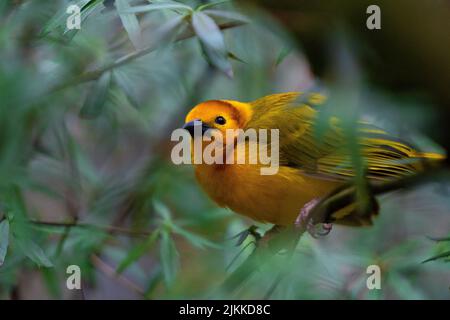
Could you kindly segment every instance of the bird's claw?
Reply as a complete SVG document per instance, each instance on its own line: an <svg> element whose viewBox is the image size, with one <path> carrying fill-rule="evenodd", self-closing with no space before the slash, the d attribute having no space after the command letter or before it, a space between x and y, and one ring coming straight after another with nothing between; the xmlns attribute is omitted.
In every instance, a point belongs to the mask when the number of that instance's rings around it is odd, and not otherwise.
<svg viewBox="0 0 450 320"><path fill-rule="evenodd" d="M306 223L306 231L314 238L316 238L328 235L332 229L332 224L330 223L314 224L313 220L309 216L313 208L319 203L319 199L315 198L304 205L299 214L296 220L295 225L299 227L305 227Z"/></svg>
<svg viewBox="0 0 450 320"><path fill-rule="evenodd" d="M332 228L332 224L330 223L322 223L324 224L319 224L317 229L317 225L315 226L314 227L316 233L313 235L310 231L311 236L315 237L319 236L320 237L328 235L331 232Z"/></svg>

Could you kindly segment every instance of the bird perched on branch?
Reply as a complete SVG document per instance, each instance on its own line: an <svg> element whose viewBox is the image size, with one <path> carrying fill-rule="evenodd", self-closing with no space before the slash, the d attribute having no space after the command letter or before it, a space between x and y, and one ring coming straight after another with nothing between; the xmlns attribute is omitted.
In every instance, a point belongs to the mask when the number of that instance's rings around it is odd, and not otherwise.
<svg viewBox="0 0 450 320"><path fill-rule="evenodd" d="M319 115L315 105L320 105L326 98L319 94L305 94L307 99L299 103L302 93L294 92L269 95L248 103L226 100L212 100L198 104L188 114L183 127L192 134L196 125L201 125L203 133L208 129L215 129L225 134L228 129L279 129L279 169L275 175L261 175L260 171L261 163L232 163L196 164L195 169L197 180L209 196L221 207L227 207L236 212L256 220L282 226L293 225L303 215L307 215L318 201L336 189L354 180L357 173L346 136L343 132L339 118L330 117L327 127L319 140L315 132L315 121ZM359 153L365 165L365 177L370 181L383 181L411 175L422 170L427 166L435 164L446 157L436 153L422 153L379 128L361 121L357 125ZM364 213L359 212L356 203L340 209L326 218L326 222L355 226L370 225L379 208L376 204ZM247 139L233 144L235 149L240 142L248 151L250 143Z"/></svg>

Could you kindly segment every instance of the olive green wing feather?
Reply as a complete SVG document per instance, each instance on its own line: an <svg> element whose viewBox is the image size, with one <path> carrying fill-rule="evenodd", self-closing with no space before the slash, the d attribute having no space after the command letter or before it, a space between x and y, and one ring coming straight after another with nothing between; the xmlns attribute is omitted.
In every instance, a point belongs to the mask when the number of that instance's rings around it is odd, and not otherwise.
<svg viewBox="0 0 450 320"><path fill-rule="evenodd" d="M348 180L355 176L356 172L347 141L342 130L339 125L339 120L335 118L330 118L328 127L324 132L320 140L316 138L315 129L315 123L317 111L311 106L323 102L322 96L318 94L303 94L294 92L268 96L252 102L254 110L253 116L247 125L248 128L279 129L280 164L300 169L305 173L326 179L341 180ZM438 158L443 156L433 154L419 153L406 143L391 136L383 130L364 122L359 122L358 127L359 150L365 165L366 176L370 179L386 180L411 174L421 169L428 158Z"/></svg>

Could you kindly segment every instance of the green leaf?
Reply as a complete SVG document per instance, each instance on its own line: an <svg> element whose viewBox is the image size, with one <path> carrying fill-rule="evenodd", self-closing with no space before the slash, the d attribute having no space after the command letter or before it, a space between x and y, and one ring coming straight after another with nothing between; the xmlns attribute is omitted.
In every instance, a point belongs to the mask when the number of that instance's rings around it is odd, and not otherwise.
<svg viewBox="0 0 450 320"><path fill-rule="evenodd" d="M199 6L197 9L199 11L205 10L206 9L212 7L229 2L233 1L231 0L224 0L220 1L211 3L207 3Z"/></svg>
<svg viewBox="0 0 450 320"><path fill-rule="evenodd" d="M202 12L195 12L192 16L192 25L194 29L196 34L205 45L216 51L221 53L226 54L226 51L224 39L222 33L220 29L214 21L214 20L204 13Z"/></svg>
<svg viewBox="0 0 450 320"><path fill-rule="evenodd" d="M21 191L20 187L16 185L13 185L2 195L6 211L6 215L11 224L16 222L20 223L27 219L27 212L26 207Z"/></svg>
<svg viewBox="0 0 450 320"><path fill-rule="evenodd" d="M446 251L446 252L441 253L425 260L421 262L424 263L440 259L444 259L445 258L450 257L450 251Z"/></svg>
<svg viewBox="0 0 450 320"><path fill-rule="evenodd" d="M164 280L167 286L170 287L172 286L175 280L179 267L179 255L174 242L170 235L169 231L164 231L161 236L160 249L160 254L161 264L163 272Z"/></svg>
<svg viewBox="0 0 450 320"><path fill-rule="evenodd" d="M5 218L0 224L0 266L2 266L5 260L9 243L9 221Z"/></svg>
<svg viewBox="0 0 450 320"><path fill-rule="evenodd" d="M233 53L232 52L228 52L227 56L231 59L239 62L247 64L246 63L248 62L246 62L237 56Z"/></svg>
<svg viewBox="0 0 450 320"><path fill-rule="evenodd" d="M115 69L112 74L113 74L113 78L115 83L123 92L133 107L138 108L139 104L136 98L137 93L136 92L136 88L134 83L133 82L126 73L118 69Z"/></svg>
<svg viewBox="0 0 450 320"><path fill-rule="evenodd" d="M140 258L143 255L148 252L158 238L160 231L157 229L149 235L145 241L134 247L122 261L118 267L117 269L117 273L121 273L126 269L134 262Z"/></svg>
<svg viewBox="0 0 450 320"><path fill-rule="evenodd" d="M204 10L203 13L207 14L207 15L215 17L222 18L233 21L245 23L249 23L250 21L247 17L239 13L231 11L223 10L216 10L213 9L209 10Z"/></svg>
<svg viewBox="0 0 450 320"><path fill-rule="evenodd" d="M87 119L92 119L98 117L102 112L107 99L109 89L111 80L111 72L105 72L100 78L94 85L89 92L87 96L83 106L80 111L80 117Z"/></svg>
<svg viewBox="0 0 450 320"><path fill-rule="evenodd" d="M67 10L67 6L63 6L63 8L56 13L43 27L39 35L44 36L52 31L57 28L60 27L65 29L66 27L66 23L68 15L66 11ZM84 8L85 5L89 3L90 0L77 0L71 4L76 5L80 7L80 8Z"/></svg>
<svg viewBox="0 0 450 320"><path fill-rule="evenodd" d="M233 76L232 66L228 58L228 53L226 49L222 32L212 18L202 12L196 12L191 17L194 30L201 42L203 51L210 63L223 72L230 78Z"/></svg>
<svg viewBox="0 0 450 320"><path fill-rule="evenodd" d="M426 237L429 239L436 242L448 242L450 241L450 237Z"/></svg>
<svg viewBox="0 0 450 320"><path fill-rule="evenodd" d="M5 210L6 215L9 222L9 232L13 239L20 239L23 241L30 241L33 234L28 221L26 204L22 195L21 189L16 184L7 190L2 196L3 203Z"/></svg>
<svg viewBox="0 0 450 320"><path fill-rule="evenodd" d="M279 66L284 60L292 51L292 47L284 46L279 53L277 57L275 62L275 66Z"/></svg>
<svg viewBox="0 0 450 320"><path fill-rule="evenodd" d="M206 248L204 247L216 248L220 248L220 246L202 237L188 231L174 224L172 227L173 232L183 237L184 238L193 245L201 249Z"/></svg>
<svg viewBox="0 0 450 320"><path fill-rule="evenodd" d="M138 20L135 14L131 13L122 13L130 8L128 0L116 0L116 7L119 13L120 18L124 27L128 34L129 38L133 44L134 48L138 49L142 47L142 38L141 31Z"/></svg>
<svg viewBox="0 0 450 320"><path fill-rule="evenodd" d="M171 220L171 214L169 209L166 205L159 201L155 200L154 199L153 204L154 208L157 214L161 216L164 220Z"/></svg>
<svg viewBox="0 0 450 320"><path fill-rule="evenodd" d="M146 299L151 299L152 297L152 295L157 287L157 286L163 278L162 273L160 268L156 268L156 270L154 270L148 281L144 295Z"/></svg>
<svg viewBox="0 0 450 320"><path fill-rule="evenodd" d="M154 31L152 39L152 43L159 47L163 47L168 44L171 40L175 38L177 34L184 30L187 25L185 22L186 16L179 15L170 19L163 24Z"/></svg>
<svg viewBox="0 0 450 320"><path fill-rule="evenodd" d="M42 37L47 35L53 31L63 29L62 35L69 41L81 30L77 29L69 30L66 26L67 17L69 16L66 11L68 6L63 6L63 8L52 18L45 24L40 33L41 38ZM81 24L98 8L100 4L102 4L103 0L77 0L79 1L74 1L73 5L78 5L81 9Z"/></svg>
<svg viewBox="0 0 450 320"><path fill-rule="evenodd" d="M58 297L61 297L61 293L60 280L57 273L52 269L47 268L43 268L42 270L41 268L41 273L48 291L54 299L58 299Z"/></svg>
<svg viewBox="0 0 450 320"><path fill-rule="evenodd" d="M204 54L204 56L208 63L212 65L224 73L230 78L234 77L233 76L233 72L231 64L228 58L228 53L225 55L220 52L217 51L212 49L206 45L204 43L200 42L202 51Z"/></svg>
<svg viewBox="0 0 450 320"><path fill-rule="evenodd" d="M104 0L89 0L86 4L82 6L81 11L82 12L92 8L101 3L105 4L104 3Z"/></svg>
<svg viewBox="0 0 450 320"><path fill-rule="evenodd" d="M14 243L18 245L19 248L25 255L39 266L48 267L53 267L53 265L43 250L38 245L31 241L26 240L19 238L15 238L15 242Z"/></svg>
<svg viewBox="0 0 450 320"><path fill-rule="evenodd" d="M186 5L179 3L169 2L171 3L157 3L145 5L136 6L121 10L120 11L119 13L139 13L148 12L156 10L172 9L173 10L181 9L182 10L193 11L192 8Z"/></svg>

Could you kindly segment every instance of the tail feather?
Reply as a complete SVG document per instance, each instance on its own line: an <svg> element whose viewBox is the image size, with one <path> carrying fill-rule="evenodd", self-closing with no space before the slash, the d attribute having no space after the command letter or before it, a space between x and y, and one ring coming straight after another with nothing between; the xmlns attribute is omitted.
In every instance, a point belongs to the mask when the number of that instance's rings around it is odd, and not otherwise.
<svg viewBox="0 0 450 320"><path fill-rule="evenodd" d="M416 157L429 160L444 161L446 158L446 156L442 154L430 152L415 152L415 157Z"/></svg>

